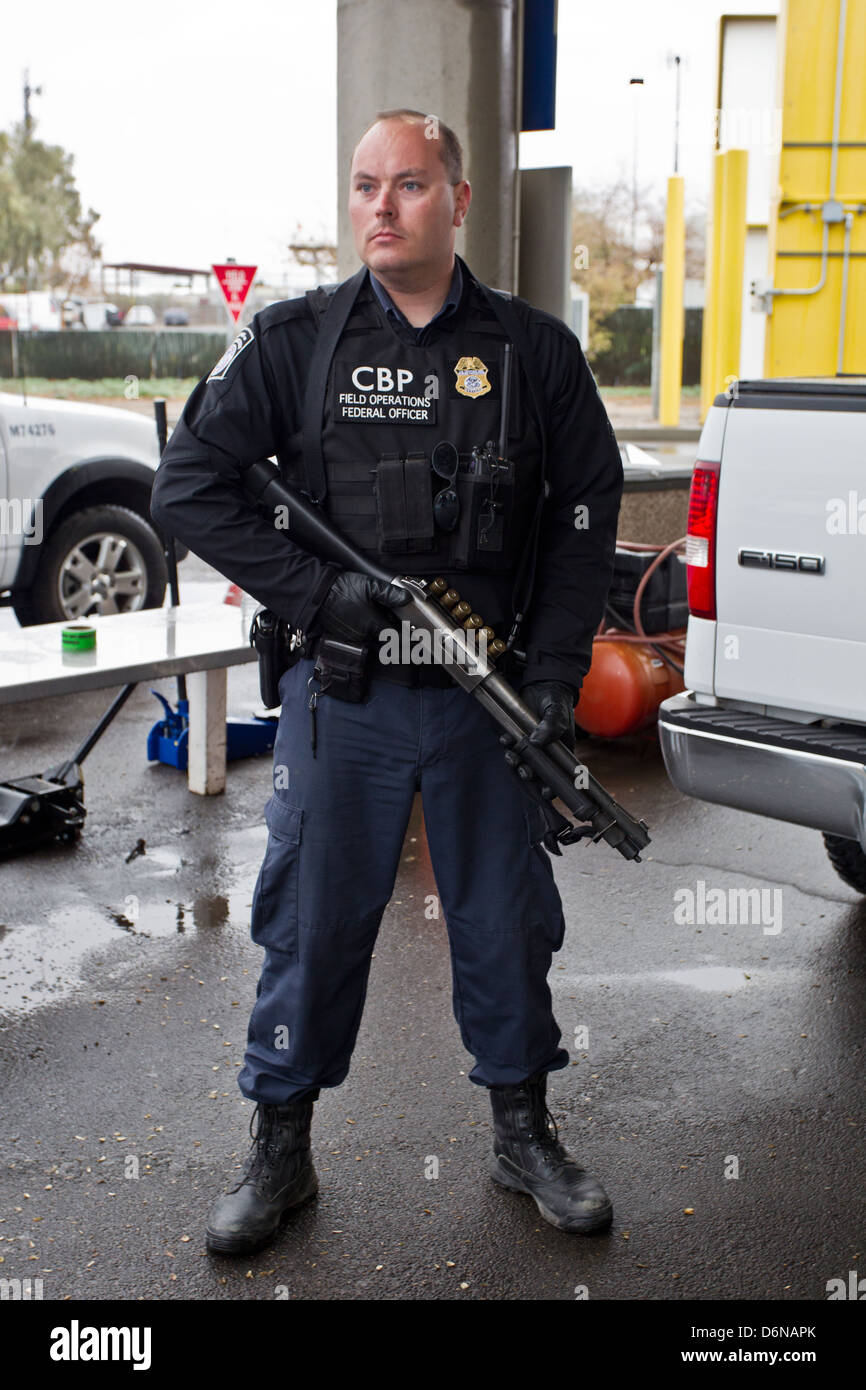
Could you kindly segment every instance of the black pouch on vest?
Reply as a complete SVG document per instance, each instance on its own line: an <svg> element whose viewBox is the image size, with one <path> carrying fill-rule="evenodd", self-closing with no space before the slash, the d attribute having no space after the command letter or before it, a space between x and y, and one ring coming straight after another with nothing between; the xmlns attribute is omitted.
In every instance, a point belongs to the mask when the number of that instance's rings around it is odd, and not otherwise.
<svg viewBox="0 0 866 1390"><path fill-rule="evenodd" d="M454 568L479 566L484 569L508 570L516 563L518 556L515 549L513 512L515 485L515 465L512 460L497 464L494 474L486 462L476 471L461 471L456 480L461 509L453 556Z"/></svg>
<svg viewBox="0 0 866 1390"><path fill-rule="evenodd" d="M430 461L424 453L414 453L404 457L397 455L382 455L376 470L375 488L379 547L381 551L427 551L433 546L434 528Z"/></svg>
<svg viewBox="0 0 866 1390"><path fill-rule="evenodd" d="M369 644L356 644L330 637L322 637L319 644L314 673L321 686L321 692L349 702L361 702L366 698L369 684Z"/></svg>

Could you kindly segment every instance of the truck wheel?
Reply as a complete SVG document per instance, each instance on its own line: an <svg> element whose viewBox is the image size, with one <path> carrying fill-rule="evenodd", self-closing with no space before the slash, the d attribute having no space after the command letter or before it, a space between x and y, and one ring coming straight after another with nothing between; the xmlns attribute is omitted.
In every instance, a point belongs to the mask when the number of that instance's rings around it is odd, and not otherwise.
<svg viewBox="0 0 866 1390"><path fill-rule="evenodd" d="M866 855L857 841L824 833L823 837L829 858L835 870L845 883L860 892L866 894Z"/></svg>
<svg viewBox="0 0 866 1390"><path fill-rule="evenodd" d="M33 586L27 591L13 595L13 607L21 626L66 620L77 620L100 614L124 613L162 606L168 576L161 542L150 525L137 513L115 504L86 508L67 517L44 542Z"/></svg>

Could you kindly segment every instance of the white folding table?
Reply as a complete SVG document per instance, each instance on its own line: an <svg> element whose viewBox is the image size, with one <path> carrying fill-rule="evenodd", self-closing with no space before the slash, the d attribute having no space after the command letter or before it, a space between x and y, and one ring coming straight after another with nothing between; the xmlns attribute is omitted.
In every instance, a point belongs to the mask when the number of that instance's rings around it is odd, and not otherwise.
<svg viewBox="0 0 866 1390"><path fill-rule="evenodd" d="M63 651L60 634L68 621L32 626L0 634L0 704L179 675L186 675L189 709L188 766L188 790L202 795L223 792L226 778L226 701L227 667L257 660L256 650L249 645L249 628L255 604L247 601L240 607L220 603L202 602L116 615L97 616L83 620L96 629L96 648L85 652Z"/></svg>

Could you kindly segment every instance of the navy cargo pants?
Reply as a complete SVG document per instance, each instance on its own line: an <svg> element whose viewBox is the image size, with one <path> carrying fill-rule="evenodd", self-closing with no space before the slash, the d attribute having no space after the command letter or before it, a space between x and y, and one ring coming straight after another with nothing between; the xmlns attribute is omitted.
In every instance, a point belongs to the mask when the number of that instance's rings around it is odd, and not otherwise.
<svg viewBox="0 0 866 1390"><path fill-rule="evenodd" d="M269 837L252 902L252 938L266 950L239 1083L243 1095L264 1104L284 1104L312 1088L338 1086L346 1077L362 1015L370 963L381 918L391 897L415 792L420 789L431 861L451 949L454 1011L465 1047L476 1059L469 1077L479 1084L516 1084L535 1072L563 1068L569 1061L552 1010L547 978L553 952L561 947L565 923L548 853L540 842L544 820L505 763L496 725L474 698L459 687L407 687L376 677L366 702L351 703L321 694L316 711L317 749L313 757L307 683L314 661L302 658L280 681L282 706L274 752L274 793L265 807Z"/></svg>

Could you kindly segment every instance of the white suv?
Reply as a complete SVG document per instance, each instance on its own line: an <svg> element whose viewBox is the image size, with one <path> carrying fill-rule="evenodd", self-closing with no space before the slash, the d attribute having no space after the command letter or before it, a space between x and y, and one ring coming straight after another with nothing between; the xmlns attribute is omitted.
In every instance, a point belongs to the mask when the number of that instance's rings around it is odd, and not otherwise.
<svg viewBox="0 0 866 1390"><path fill-rule="evenodd" d="M167 574L162 539L150 518L149 503L159 451L154 420L122 409L0 393L0 604L12 606L21 625L81 618L98 613L115 613L162 606Z"/></svg>

